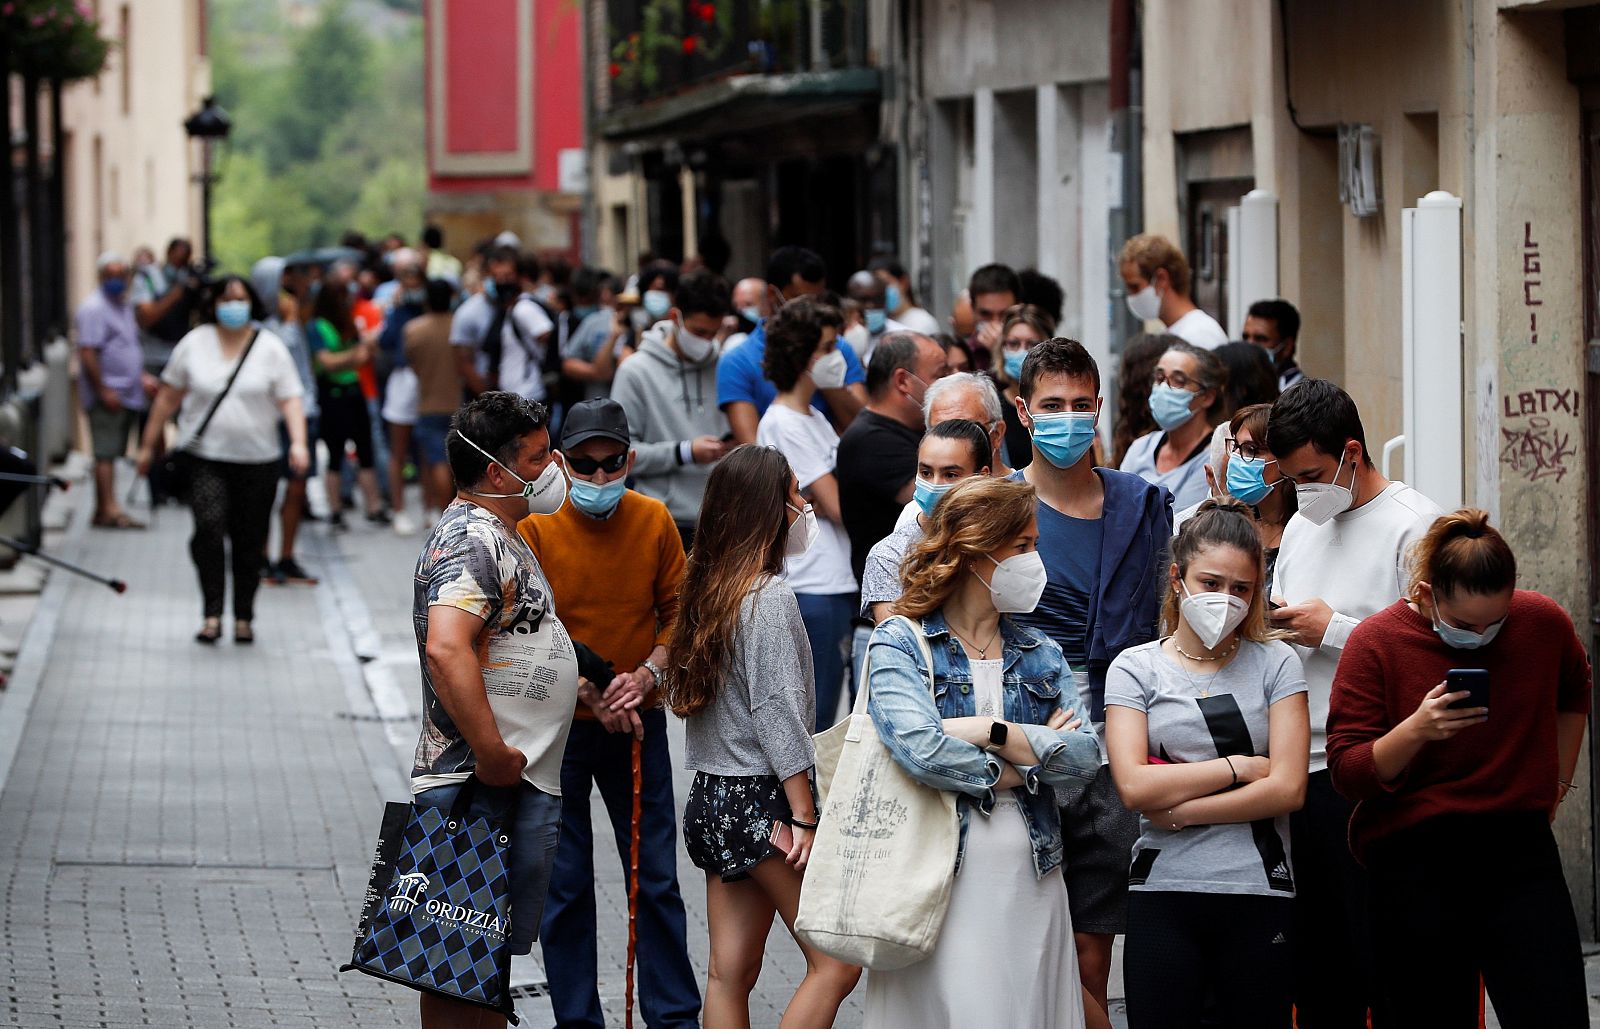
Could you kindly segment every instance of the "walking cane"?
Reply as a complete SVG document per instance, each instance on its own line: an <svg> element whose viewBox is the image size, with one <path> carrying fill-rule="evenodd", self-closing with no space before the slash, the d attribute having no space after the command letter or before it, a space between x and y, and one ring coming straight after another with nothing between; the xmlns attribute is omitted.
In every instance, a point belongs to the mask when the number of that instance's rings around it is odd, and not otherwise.
<svg viewBox="0 0 1600 1029"><path fill-rule="evenodd" d="M637 913L642 779L642 739L638 736L633 736L631 748L632 780L632 798L630 828L630 873L628 895L628 933L625 977L626 1029L632 1029L633 1023L635 968L637 949Z"/></svg>

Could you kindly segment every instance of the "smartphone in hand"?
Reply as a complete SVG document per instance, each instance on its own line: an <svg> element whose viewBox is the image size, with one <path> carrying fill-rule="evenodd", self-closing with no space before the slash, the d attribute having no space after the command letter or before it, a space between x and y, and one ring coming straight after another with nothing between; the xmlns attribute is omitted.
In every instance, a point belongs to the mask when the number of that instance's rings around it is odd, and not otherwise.
<svg viewBox="0 0 1600 1029"><path fill-rule="evenodd" d="M1453 693L1467 690L1470 695L1449 705L1450 709L1489 707L1490 682L1488 670L1484 669L1449 669L1446 676L1446 692Z"/></svg>
<svg viewBox="0 0 1600 1029"><path fill-rule="evenodd" d="M786 856L793 850L794 843L792 828L786 823L780 820L774 820L772 829L769 835L769 844Z"/></svg>

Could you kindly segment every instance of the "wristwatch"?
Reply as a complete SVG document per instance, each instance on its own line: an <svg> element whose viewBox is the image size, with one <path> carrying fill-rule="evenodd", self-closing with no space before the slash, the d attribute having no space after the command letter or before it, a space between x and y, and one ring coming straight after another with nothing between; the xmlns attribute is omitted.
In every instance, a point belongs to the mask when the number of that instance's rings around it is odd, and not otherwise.
<svg viewBox="0 0 1600 1029"><path fill-rule="evenodd" d="M640 667L647 669L651 672L654 680L654 685L658 687L661 685L664 675L663 670L648 658L641 663Z"/></svg>
<svg viewBox="0 0 1600 1029"><path fill-rule="evenodd" d="M991 724L989 735L989 743L984 749L991 753L999 751L1006 745L1009 729L1006 722L996 719Z"/></svg>

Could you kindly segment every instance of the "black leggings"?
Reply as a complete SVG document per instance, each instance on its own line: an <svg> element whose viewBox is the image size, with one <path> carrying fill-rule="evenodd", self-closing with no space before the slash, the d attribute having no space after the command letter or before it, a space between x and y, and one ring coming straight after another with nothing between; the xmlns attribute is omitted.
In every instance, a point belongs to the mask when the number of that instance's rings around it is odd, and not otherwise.
<svg viewBox="0 0 1600 1029"><path fill-rule="evenodd" d="M1585 977L1576 920L1553 835L1544 812L1438 817L1372 846L1367 857L1372 901L1372 944L1378 958L1379 981L1394 1015L1394 1025L1466 1029L1477 1026L1480 974L1501 1025L1509 1029L1574 1029L1588 1026Z"/></svg>
<svg viewBox="0 0 1600 1029"><path fill-rule="evenodd" d="M374 450L372 426L366 401L357 388L351 386L348 393L334 394L324 389L319 397L320 414L319 437L328 447L328 469L336 474L343 468L346 441L354 441L359 469L370 469L374 467Z"/></svg>
<svg viewBox="0 0 1600 1029"><path fill-rule="evenodd" d="M1288 897L1129 890L1124 980L1129 1029L1198 1029L1203 1023L1208 995L1214 999L1217 1023L1230 1029L1290 1029L1293 903Z"/></svg>
<svg viewBox="0 0 1600 1029"><path fill-rule="evenodd" d="M224 610L226 563L223 536L229 540L234 584L234 618L247 621L253 620L253 601L257 588L277 490L279 461L251 464L196 459L190 502L194 517L194 532L190 542L190 553L197 570L203 596L204 616L221 618Z"/></svg>

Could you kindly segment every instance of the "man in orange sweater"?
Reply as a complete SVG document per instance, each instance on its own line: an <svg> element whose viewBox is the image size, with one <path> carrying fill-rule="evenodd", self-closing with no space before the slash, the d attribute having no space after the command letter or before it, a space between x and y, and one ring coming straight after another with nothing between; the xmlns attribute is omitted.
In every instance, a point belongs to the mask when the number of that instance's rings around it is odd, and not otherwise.
<svg viewBox="0 0 1600 1029"><path fill-rule="evenodd" d="M632 799L632 737L641 736L641 798L638 899L641 1011L650 1027L698 1026L700 1005L698 983L687 954L685 911L676 875L676 823L665 715L658 694L686 559L674 520L665 504L626 487L634 459L625 411L617 402L602 397L574 405L564 421L560 448L571 482L567 504L554 515L523 520L518 527L543 568L567 629L621 672L602 697L581 692L562 767L562 826L540 933L556 1022L560 1027L605 1025L598 993L591 784L598 784L624 868L629 864Z"/></svg>

